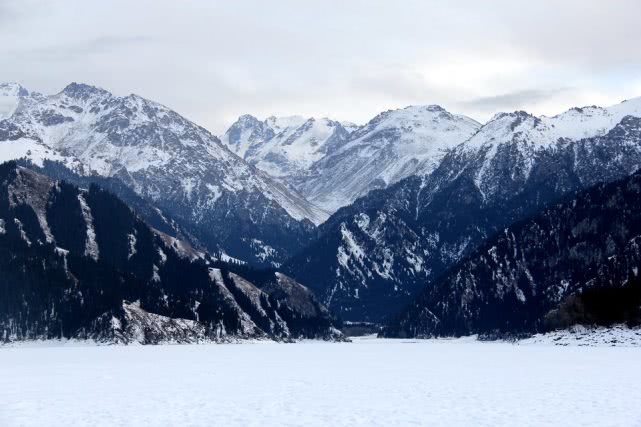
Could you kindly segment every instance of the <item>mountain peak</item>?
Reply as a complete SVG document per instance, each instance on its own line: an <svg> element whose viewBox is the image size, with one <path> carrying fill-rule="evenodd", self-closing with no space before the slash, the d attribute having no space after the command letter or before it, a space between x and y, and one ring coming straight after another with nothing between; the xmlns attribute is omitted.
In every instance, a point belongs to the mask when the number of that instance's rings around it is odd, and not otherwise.
<svg viewBox="0 0 641 427"><path fill-rule="evenodd" d="M475 128L479 128L481 124L468 117L451 113L439 105L431 104L429 105L412 105L402 108L382 112L369 121L366 125L356 131L359 135L364 135L375 129L387 129L425 127L439 126L438 122L444 126L450 122L458 122L461 126Z"/></svg>
<svg viewBox="0 0 641 427"><path fill-rule="evenodd" d="M22 86L18 83L14 82L4 82L0 84L0 96L6 96L10 95L22 97L29 95L29 91Z"/></svg>
<svg viewBox="0 0 641 427"><path fill-rule="evenodd" d="M244 114L239 117L229 128L221 138L221 141L237 155L244 158L247 151L268 140L274 136L274 131L265 122L261 121L254 116L249 114Z"/></svg>
<svg viewBox="0 0 641 427"><path fill-rule="evenodd" d="M431 104L429 105L411 105L401 108L388 110L380 113L368 122L366 127L377 126L382 123L384 123L388 126L394 126L398 125L397 121L422 121L428 119L433 119L438 117L442 117L448 119L453 119L456 117L463 117L461 116L455 116L440 106L435 104Z"/></svg>
<svg viewBox="0 0 641 427"><path fill-rule="evenodd" d="M420 113L424 113L428 112L433 113L448 113L448 111L444 108L439 105L435 104L431 104L427 105L411 105L401 108L394 110L388 110L388 113L405 112Z"/></svg>
<svg viewBox="0 0 641 427"><path fill-rule="evenodd" d="M104 96L111 95L109 92L101 88L82 83L72 82L63 89L62 93L72 98L85 100L92 96L100 95Z"/></svg>
<svg viewBox="0 0 641 427"><path fill-rule="evenodd" d="M431 104L429 105L412 105L405 108L405 110L415 111L418 112L422 112L426 111L436 113L446 112L448 111L439 105L435 104Z"/></svg>
<svg viewBox="0 0 641 427"><path fill-rule="evenodd" d="M246 125L254 125L260 123L260 120L254 116L250 114L244 114L238 117L237 121L231 126L239 124Z"/></svg>
<svg viewBox="0 0 641 427"><path fill-rule="evenodd" d="M511 112L501 112L497 113L492 117L488 123L502 120L507 118L508 120L517 119L521 119L521 120L529 118L536 119L534 115L522 110L518 110Z"/></svg>

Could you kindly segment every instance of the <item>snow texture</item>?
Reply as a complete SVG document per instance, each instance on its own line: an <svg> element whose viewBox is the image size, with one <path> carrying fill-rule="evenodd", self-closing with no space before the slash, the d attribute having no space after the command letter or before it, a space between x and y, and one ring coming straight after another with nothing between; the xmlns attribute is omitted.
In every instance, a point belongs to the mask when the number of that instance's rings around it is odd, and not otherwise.
<svg viewBox="0 0 641 427"><path fill-rule="evenodd" d="M641 425L641 408L638 404L638 385L641 380L638 348L597 347L558 347L547 345L516 345L500 342L483 343L467 339L421 341L360 339L350 344L307 342L296 344L248 344L147 346L25 345L0 348L0 425L8 427L88 425L101 426L181 425L190 426L322 426L404 426L408 425L487 426L637 426Z"/></svg>
<svg viewBox="0 0 641 427"><path fill-rule="evenodd" d="M641 328L629 328L624 325L616 325L612 327L588 327L581 325L576 325L567 330L561 330L543 334L537 334L527 339L522 340L518 343L522 345L533 344L550 344L560 346L606 346L629 347L641 347Z"/></svg>

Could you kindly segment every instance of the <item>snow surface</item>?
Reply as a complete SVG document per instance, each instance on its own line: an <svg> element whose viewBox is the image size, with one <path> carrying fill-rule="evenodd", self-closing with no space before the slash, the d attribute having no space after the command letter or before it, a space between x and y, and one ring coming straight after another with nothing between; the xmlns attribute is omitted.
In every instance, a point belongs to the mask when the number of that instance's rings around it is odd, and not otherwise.
<svg viewBox="0 0 641 427"><path fill-rule="evenodd" d="M521 345L494 342L483 343L467 339L422 341L359 339L352 343L305 342L297 344L254 344L150 346L25 345L0 348L0 426L83 426L142 425L227 426L314 425L349 426L432 425L463 426L547 426L570 425L595 426L641 426L641 408L638 395L641 372L639 366L640 348Z"/></svg>
<svg viewBox="0 0 641 427"><path fill-rule="evenodd" d="M74 169L79 164L75 158L61 155L58 151L54 150L46 145L36 141L24 138L20 138L14 141L0 141L0 164L10 160L23 159L28 159L38 166L43 166L44 160L58 161Z"/></svg>

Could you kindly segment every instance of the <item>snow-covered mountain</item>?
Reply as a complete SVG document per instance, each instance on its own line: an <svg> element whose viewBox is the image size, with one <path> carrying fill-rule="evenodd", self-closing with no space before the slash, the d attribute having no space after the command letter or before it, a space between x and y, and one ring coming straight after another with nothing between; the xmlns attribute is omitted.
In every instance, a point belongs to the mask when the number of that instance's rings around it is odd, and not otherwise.
<svg viewBox="0 0 641 427"><path fill-rule="evenodd" d="M536 117L525 112L501 113L484 125L435 105L403 108L382 113L363 126L296 116L260 120L247 115L238 119L221 140L168 108L134 95L119 97L99 88L73 83L57 95L43 96L11 83L1 86L0 159L25 158L45 173L86 187L94 181L117 193L151 224L174 237L183 236L191 241L257 265L277 266L289 258L284 271L314 290L324 302L348 320L379 322L399 310L416 294L499 231L536 213L562 196L600 182L616 180L641 168L641 97L607 108L594 107L576 108L554 117Z"/></svg>
<svg viewBox="0 0 641 427"><path fill-rule="evenodd" d="M259 263L277 263L296 250L308 239L313 226L309 221L320 223L326 216L325 212L310 203L302 196L231 153L215 136L166 107L135 95L118 97L102 89L73 82L57 95L45 96L29 92L16 85L5 85L1 92L5 114L10 116L0 122L0 161L25 157L38 165L44 165L44 159L57 161L80 175L118 178L141 196L149 200L193 232L208 249L225 251L236 257Z"/></svg>
<svg viewBox="0 0 641 427"><path fill-rule="evenodd" d="M345 142L355 125L341 123L325 118L320 119L310 118L306 119L300 116L282 117L270 117L262 122L250 115L244 115L239 118L227 131L221 139L231 150L255 166L275 177L282 178L284 182L292 186L306 175L314 163L337 150Z"/></svg>
<svg viewBox="0 0 641 427"><path fill-rule="evenodd" d="M282 180L303 194L314 203L331 212L352 202L357 198L376 188L383 188L413 174L430 172L448 150L469 138L481 125L464 116L450 114L439 106L412 107L381 113L364 126L360 127L327 119L306 119L297 116L279 119L272 117L262 122L251 116L243 116L233 124L222 139L231 149L259 168Z"/></svg>
<svg viewBox="0 0 641 427"><path fill-rule="evenodd" d="M531 172L537 157L544 153L567 147L571 142L606 135L620 123L626 116L641 117L641 98L635 98L607 108L595 107L574 108L554 117L537 117L522 111L498 114L475 134L470 140L456 148L454 156L467 157L476 157L475 163L483 162L481 167L477 168L474 177L475 183L483 195L489 197L501 196L504 191L508 197L514 193L509 184L514 183L519 185L526 180ZM591 151L592 147L588 144L581 144L585 149ZM634 144L631 149L637 149Z"/></svg>
<svg viewBox="0 0 641 427"><path fill-rule="evenodd" d="M83 190L64 182L56 181L11 163L0 164L0 306L0 341L51 338L87 338L110 342L138 342L142 343L216 341L244 338L258 338L282 340L301 338L339 338L330 315L307 288L284 275L273 271L257 272L245 267L221 263L181 241L149 228L128 206L111 194L95 185Z"/></svg>
<svg viewBox="0 0 641 427"><path fill-rule="evenodd" d="M485 240L508 225L528 217L565 194L602 182L621 178L641 168L641 101L640 97L606 109L596 108L574 109L553 118L538 118L523 112L500 114L477 131L472 138L447 152L431 174L407 178L384 190L374 191L337 212L320 227L321 237L288 263L287 268L292 275L312 287L330 307L341 313L346 320L364 320L379 321L408 303L412 295L429 285L449 268L474 250Z"/></svg>
<svg viewBox="0 0 641 427"><path fill-rule="evenodd" d="M517 223L498 233L423 292L401 315L385 328L383 335L401 337L483 334L511 334L541 332L580 324L609 326L626 322L635 325L641 324L641 279L638 274L641 263L641 170L631 176L609 184L599 184L543 211L531 219Z"/></svg>
<svg viewBox="0 0 641 427"><path fill-rule="evenodd" d="M471 137L479 129L480 124L465 116L451 114L439 106L414 106L381 113L364 126L358 129L349 136L349 141L336 150L313 164L307 176L296 184L296 188L314 202L333 212L366 194L373 189L386 187L412 175L429 173L437 166L447 151Z"/></svg>

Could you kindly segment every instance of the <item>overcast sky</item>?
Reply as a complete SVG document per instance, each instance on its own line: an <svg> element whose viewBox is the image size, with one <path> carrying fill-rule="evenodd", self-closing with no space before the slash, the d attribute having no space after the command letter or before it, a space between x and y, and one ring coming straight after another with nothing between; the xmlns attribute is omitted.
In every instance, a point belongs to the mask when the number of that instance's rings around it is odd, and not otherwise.
<svg viewBox="0 0 641 427"><path fill-rule="evenodd" d="M178 1L0 0L0 81L18 81L31 90L55 94L71 81L91 83L123 96L133 92L166 105L218 134L241 114L322 116L363 123L381 111L415 104L439 104L453 112L460 112L483 122L499 111L522 109L538 114L554 115L572 106L608 105L641 95L641 4L638 0L490 1L283 1Z"/></svg>

